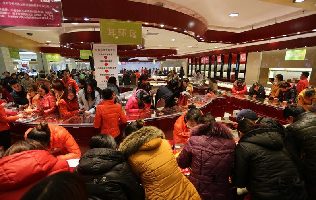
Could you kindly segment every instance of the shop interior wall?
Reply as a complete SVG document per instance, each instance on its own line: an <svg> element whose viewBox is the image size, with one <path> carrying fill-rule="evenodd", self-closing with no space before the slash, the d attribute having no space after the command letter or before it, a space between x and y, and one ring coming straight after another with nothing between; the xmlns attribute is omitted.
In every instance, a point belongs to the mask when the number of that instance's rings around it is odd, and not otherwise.
<svg viewBox="0 0 316 200"><path fill-rule="evenodd" d="M285 58L286 50L278 50L274 51L262 52L261 66L260 71L259 82L264 85L266 86L268 80L269 68L312 68L312 72L310 76L310 84L316 86L316 47L309 47L305 48L307 49L306 53L305 60L299 61L286 61ZM248 69L246 73L249 73ZM288 77L284 77L285 80Z"/></svg>
<svg viewBox="0 0 316 200"><path fill-rule="evenodd" d="M176 67L180 67L182 66L184 70L185 74L186 77L187 75L187 68L188 62L187 64L187 59L173 59L175 60L170 60L162 61L161 64L161 69L162 71L163 67L167 67L169 68Z"/></svg>

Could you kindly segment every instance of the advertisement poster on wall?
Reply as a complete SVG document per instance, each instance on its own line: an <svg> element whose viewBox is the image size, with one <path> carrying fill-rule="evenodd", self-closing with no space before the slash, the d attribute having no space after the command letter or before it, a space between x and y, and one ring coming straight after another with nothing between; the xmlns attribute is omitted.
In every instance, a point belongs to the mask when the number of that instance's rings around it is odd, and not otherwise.
<svg viewBox="0 0 316 200"><path fill-rule="evenodd" d="M95 78L98 84L98 88L105 89L107 86L107 80L112 76L116 77L117 81L118 79L118 62L117 49L117 45L98 44L94 44L93 46L93 50L95 69Z"/></svg>
<svg viewBox="0 0 316 200"><path fill-rule="evenodd" d="M0 26L25 26L48 27L57 27L61 26L62 13L61 8L61 2L54 0L0 0Z"/></svg>

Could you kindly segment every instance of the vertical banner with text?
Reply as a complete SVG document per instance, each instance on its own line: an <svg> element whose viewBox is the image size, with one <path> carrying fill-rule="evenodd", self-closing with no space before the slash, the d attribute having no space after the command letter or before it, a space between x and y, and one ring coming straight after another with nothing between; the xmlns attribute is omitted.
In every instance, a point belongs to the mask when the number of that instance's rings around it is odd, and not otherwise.
<svg viewBox="0 0 316 200"><path fill-rule="evenodd" d="M107 87L107 81L109 77L114 76L118 81L118 62L117 49L117 45L98 44L94 44L93 47L93 52L95 68L95 78L97 82L99 88L104 89Z"/></svg>

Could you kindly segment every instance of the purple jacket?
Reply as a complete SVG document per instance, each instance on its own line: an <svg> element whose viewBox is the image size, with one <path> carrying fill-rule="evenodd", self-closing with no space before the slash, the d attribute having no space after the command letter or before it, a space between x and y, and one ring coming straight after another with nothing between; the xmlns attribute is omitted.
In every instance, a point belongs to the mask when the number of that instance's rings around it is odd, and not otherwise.
<svg viewBox="0 0 316 200"><path fill-rule="evenodd" d="M232 171L234 160L235 143L229 129L225 125L216 122L211 126L205 125L201 125L193 129L191 137L177 159L178 165L182 168L191 167L191 174L189 178L196 188L199 194L203 200L232 200L232 186L229 182L229 177Z"/></svg>

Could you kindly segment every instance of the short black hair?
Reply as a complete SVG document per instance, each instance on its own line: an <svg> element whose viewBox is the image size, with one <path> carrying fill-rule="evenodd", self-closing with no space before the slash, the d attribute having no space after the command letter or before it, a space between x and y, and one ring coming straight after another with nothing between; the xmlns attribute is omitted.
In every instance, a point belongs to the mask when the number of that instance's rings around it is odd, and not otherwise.
<svg viewBox="0 0 316 200"><path fill-rule="evenodd" d="M17 84L19 82L15 79L13 79L9 81L10 86Z"/></svg>
<svg viewBox="0 0 316 200"><path fill-rule="evenodd" d="M30 139L40 142L43 146L49 146L50 144L50 137L51 135L49 127L47 123L43 122L34 127L27 135L27 138Z"/></svg>
<svg viewBox="0 0 316 200"><path fill-rule="evenodd" d="M112 76L110 78L109 76L108 83L110 83L116 85L117 83L116 77Z"/></svg>
<svg viewBox="0 0 316 200"><path fill-rule="evenodd" d="M278 74L275 76L279 81L283 81L283 75L282 74Z"/></svg>
<svg viewBox="0 0 316 200"><path fill-rule="evenodd" d="M299 106L289 105L291 106L286 107L283 112L284 119L285 117L286 119L291 116L295 118L296 118L301 114L305 112L304 108L303 108Z"/></svg>
<svg viewBox="0 0 316 200"><path fill-rule="evenodd" d="M194 105L189 105L188 109L189 107L189 109L185 116L185 120L187 121L192 120L196 122L200 121L199 120L203 115L200 109L196 108L196 106Z"/></svg>
<svg viewBox="0 0 316 200"><path fill-rule="evenodd" d="M86 186L81 178L75 173L65 172L61 172L47 177L42 180L34 186L26 193L24 195L21 199L24 200L51 200L55 199L64 200L74 199L79 200L84 200L88 199Z"/></svg>
<svg viewBox="0 0 316 200"><path fill-rule="evenodd" d="M315 89L313 88L309 88L305 90L304 96L309 97L313 97L316 93Z"/></svg>
<svg viewBox="0 0 316 200"><path fill-rule="evenodd" d="M102 91L102 98L105 100L109 100L113 98L113 91L111 89L107 88L103 90Z"/></svg>
<svg viewBox="0 0 316 200"><path fill-rule="evenodd" d="M309 77L310 73L308 72L302 72L302 75L306 77Z"/></svg>
<svg viewBox="0 0 316 200"><path fill-rule="evenodd" d="M89 145L91 149L94 148L103 148L116 149L117 145L113 137L109 135L105 134L101 134L93 136L92 136L90 140Z"/></svg>

